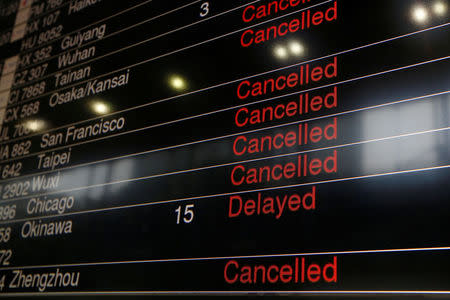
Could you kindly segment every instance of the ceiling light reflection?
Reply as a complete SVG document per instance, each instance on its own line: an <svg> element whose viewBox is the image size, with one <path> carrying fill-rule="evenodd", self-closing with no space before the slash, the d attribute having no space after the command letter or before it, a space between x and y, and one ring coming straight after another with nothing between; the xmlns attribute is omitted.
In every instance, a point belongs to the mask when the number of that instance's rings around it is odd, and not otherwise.
<svg viewBox="0 0 450 300"><path fill-rule="evenodd" d="M304 49L303 45L298 42L292 42L289 44L289 48L292 54L296 55L300 55L304 53Z"/></svg>
<svg viewBox="0 0 450 300"><path fill-rule="evenodd" d="M45 126L45 122L42 120L31 120L26 123L25 124L26 128L27 128L31 131L36 132L43 129Z"/></svg>
<svg viewBox="0 0 450 300"><path fill-rule="evenodd" d="M412 15L413 19L418 23L423 23L427 21L429 16L428 13L427 9L423 6L416 6L413 8Z"/></svg>
<svg viewBox="0 0 450 300"><path fill-rule="evenodd" d="M170 86L175 89L178 90L182 90L186 88L186 84L185 80L181 77L177 75L173 75L170 79L169 82Z"/></svg>
<svg viewBox="0 0 450 300"><path fill-rule="evenodd" d="M110 111L110 107L106 103L99 101L95 101L97 102L93 102L91 106L93 111L97 114L101 115L106 114Z"/></svg>
<svg viewBox="0 0 450 300"><path fill-rule="evenodd" d="M276 47L274 52L277 57L283 59L287 57L288 55L287 49L285 47L281 46L278 46Z"/></svg>
<svg viewBox="0 0 450 300"><path fill-rule="evenodd" d="M445 15L447 11L447 7L445 3L442 1L438 1L434 3L433 7L433 11L436 15L443 16Z"/></svg>

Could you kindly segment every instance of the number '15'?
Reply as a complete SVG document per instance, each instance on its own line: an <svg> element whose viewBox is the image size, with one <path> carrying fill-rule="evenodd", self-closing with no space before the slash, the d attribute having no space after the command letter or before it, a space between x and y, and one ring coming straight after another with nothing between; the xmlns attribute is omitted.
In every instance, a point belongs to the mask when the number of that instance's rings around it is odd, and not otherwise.
<svg viewBox="0 0 450 300"><path fill-rule="evenodd" d="M194 204L189 204L184 207L183 219L182 217L182 219L184 223L190 223L193 221L194 217L194 213L193 208L194 208ZM176 224L180 224L181 219L182 215L182 206L180 205L175 211L177 214L177 220Z"/></svg>

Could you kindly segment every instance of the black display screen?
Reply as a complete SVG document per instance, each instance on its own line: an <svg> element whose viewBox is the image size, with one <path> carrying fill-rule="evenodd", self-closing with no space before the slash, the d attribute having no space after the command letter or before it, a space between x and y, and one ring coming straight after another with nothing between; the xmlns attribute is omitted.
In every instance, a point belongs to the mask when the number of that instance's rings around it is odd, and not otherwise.
<svg viewBox="0 0 450 300"><path fill-rule="evenodd" d="M0 296L84 297L111 296L292 296L304 299L450 297L450 152L450 4L448 0L413 1L305 0L164 1L160 0L2 0L0 10Z"/></svg>

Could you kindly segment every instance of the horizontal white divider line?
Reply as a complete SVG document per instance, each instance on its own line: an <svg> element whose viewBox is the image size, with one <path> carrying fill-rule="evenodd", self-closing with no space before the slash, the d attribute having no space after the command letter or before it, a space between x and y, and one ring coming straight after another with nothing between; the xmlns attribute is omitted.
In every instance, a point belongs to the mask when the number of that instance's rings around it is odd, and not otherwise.
<svg viewBox="0 0 450 300"><path fill-rule="evenodd" d="M40 196L58 193L80 190L99 187L132 182L157 178L201 171L222 167L230 166L238 164L250 163L260 161L292 156L302 154L328 150L337 149L371 143L384 141L413 136L433 133L445 131L450 129L450 126L441 128L409 133L393 136L385 137L350 143L306 150L297 151L288 153L257 158L215 165L183 170L157 174L134 178L126 179L104 183L58 191L54 191L22 197L0 200L0 203L8 202ZM61 172L61 170L55 170L54 173L57 174ZM32 177L37 175L29 175L26 177ZM15 181L20 182L20 179Z"/></svg>
<svg viewBox="0 0 450 300"><path fill-rule="evenodd" d="M230 81L222 83L216 85L170 97L160 99L153 102L143 104L107 114L101 116L71 123L67 125L56 127L46 131L36 133L2 142L0 144L11 143L15 141L20 140L65 128L71 126L103 118L138 109L159 103L168 101L206 91L235 83L240 81L265 75L290 68L336 56L366 48L372 46L384 43L398 39L415 35L421 33L450 25L450 22L445 24L417 31L400 36L365 45L328 55L279 68ZM243 106L259 103L292 95L315 90L326 87L331 85L329 85L299 91L254 102L250 102L242 105L198 115L202 116L240 107ZM183 119L193 118L198 116L184 118ZM434 62L432 59L427 62ZM392 72L398 69L391 69ZM382 72L374 74L382 74ZM15 104L10 107L17 105Z"/></svg>
<svg viewBox="0 0 450 300"><path fill-rule="evenodd" d="M170 172L157 174L134 178L120 180L98 184L62 190L30 195L25 197L20 197L9 199L0 200L0 203L10 202L35 197L81 190L119 184L164 177L207 170L216 168L261 161L292 156L302 154L337 149L348 147L361 145L376 142L380 142L418 135L427 134L446 131L450 129L449 127L435 129L410 133L394 136L380 138L344 144L313 149L293 152L283 154L275 155L252 159L209 166ZM60 171L56 169L55 174L59 173Z"/></svg>
<svg viewBox="0 0 450 300"><path fill-rule="evenodd" d="M70 3L73 0L64 0L62 4L61 5L46 11L43 13L36 16L34 16L28 19L27 22L30 22L36 20L45 16L59 9L60 9ZM7 32L14 29L15 26L23 24L24 22L20 23L19 23L7 28L0 31L0 34ZM24 8L20 9L19 7L17 10L18 13L21 10L26 9Z"/></svg>
<svg viewBox="0 0 450 300"><path fill-rule="evenodd" d="M372 46L421 33L436 29L450 25L450 22L447 23L424 29L396 37L362 46L328 55L318 58L309 60L264 72L228 82L218 84L197 90L165 98L159 100L123 110L124 111L158 103L162 101L170 100L185 96L204 91L237 82L241 80L248 79L293 67L338 55L340 55ZM195 44L155 57L106 73L99 75L95 77L66 86L64 88L56 89L38 96L29 98L7 106L12 107L19 105L41 98L43 98L56 91L64 90L77 85L122 71L171 55L207 43L233 34L248 28L244 28L236 31ZM62 71L83 65L112 54L108 53L103 56L100 56L65 69L59 70ZM247 27L250 28L262 24L260 23ZM103 116L119 113L117 111ZM212 17L218 17L221 14L218 14ZM262 22L263 24L273 20ZM121 51L127 48L126 47L119 50ZM326 3L334 0L328 0ZM317 4L322 6L323 3Z"/></svg>
<svg viewBox="0 0 450 300"><path fill-rule="evenodd" d="M372 254L397 253L433 252L442 251L450 251L450 247L426 247L422 248L409 248L387 249L363 250L330 251L322 252L305 252L281 254L262 254L254 255L232 256L214 256L210 257L188 258L159 259L145 260L116 261L108 262L93 262L85 263L63 264L42 265L24 266L2 267L1 266L0 271L11 270L18 270L48 268L82 267L94 266L111 265L159 263L182 262L199 261L222 260L248 259L277 258L303 256L314 256L337 255Z"/></svg>
<svg viewBox="0 0 450 300"><path fill-rule="evenodd" d="M28 174L6 179L0 181L2 183L13 181L32 176L45 174L98 164L126 158L129 158L162 151L168 150L219 140L237 136L243 135L290 126L302 123L314 121L327 118L336 117L349 114L392 105L421 100L436 96L448 94L450 93L450 91L445 91L437 93L418 97L410 98L362 108L336 113L326 115L307 119L304 119L287 123L240 132L212 138L206 139L170 146L134 153L119 156L65 167L54 170L50 170ZM65 146L58 147L43 151L35 152L23 156L0 161L1 164L22 159L60 150L94 142L101 140L112 138L130 133L129 131L97 139L76 143Z"/></svg>
<svg viewBox="0 0 450 300"><path fill-rule="evenodd" d="M167 204L212 198L251 193L287 189L291 188L323 184L342 182L353 180L358 180L362 179L375 178L385 176L399 175L420 172L444 169L450 168L450 165L443 165L441 166L431 167L409 170L373 174L350 177L310 182L264 188L250 190L238 191L190 197L148 202L111 207L95 209L45 216L41 216L26 218L4 221L0 221L0 225L19 223L31 220L47 219L95 213L99 213L125 209ZM8 203L21 200L53 194L62 193L108 185L112 185L111 184L106 184L73 189L67 190L57 191L24 197L0 201L0 203Z"/></svg>
<svg viewBox="0 0 450 300"><path fill-rule="evenodd" d="M237 296L242 295L255 295L260 296L264 294L285 295L295 294L302 295L354 295L394 295L398 296L405 295L446 295L450 294L450 291L398 291L389 291L375 290L371 291L367 290L340 290L342 291L332 290L327 291L325 290L304 290L300 291L294 290L290 291L264 290L250 290L234 291L228 290L230 291L94 291L54 292L33 292L1 293L0 295L11 297L16 297L31 296L35 297L58 296L110 296L147 296L170 295L208 295L212 296L219 295Z"/></svg>
<svg viewBox="0 0 450 300"><path fill-rule="evenodd" d="M47 92L41 95L29 98L10 105L11 107L25 103L37 99L42 98L58 91L69 89L72 87L103 77L116 73L145 64L149 62L181 52L234 34L266 23L271 22L298 12L307 10L330 2L334 0L328 0L305 8L265 21L243 28L194 44L144 60L100 75L68 85L64 87ZM248 3L243 5L201 20L157 36L147 39L135 44L124 47L94 58L93 59L84 61L76 65L77 67L88 64L105 57L128 49L161 37L171 33L185 28L210 19L218 17L230 12L237 10L252 3ZM59 72L64 71L74 67L69 67L66 69L60 69ZM255 2L261 1L260 0L256 0Z"/></svg>
<svg viewBox="0 0 450 300"><path fill-rule="evenodd" d="M296 294L301 295L353 295L394 295L398 296L405 295L446 295L450 294L450 291L385 291L379 291L375 290L371 291L367 290L340 290L342 291L331 290L327 291L323 290L304 290L300 291L294 290L290 291L264 290L250 290L234 291L228 290L230 291L94 291L54 292L33 292L1 293L0 295L11 297L21 297L25 296L36 297L59 296L124 296L147 296L170 295L208 295L212 296L219 295L237 296L244 295L255 295L260 296L265 294L284 295Z"/></svg>
<svg viewBox="0 0 450 300"><path fill-rule="evenodd" d="M100 23L117 16L148 3L154 0L148 0L144 2L137 5L124 10L100 20L84 26L64 34L57 38L29 49L22 51L17 55L21 57L25 54L32 52L39 48L44 47L57 41L67 36L87 28L93 25ZM59 53L42 60L36 63L33 63L21 68L18 67L12 71L2 74L0 71L0 75L4 75L12 73L17 73L49 61L54 58L55 58L64 53L72 51L80 48L86 46L85 45L75 47L66 51L59 52ZM0 93L9 90L16 90L42 80L51 76L62 71L59 70L54 72L38 78L28 81L23 84L12 86L6 89L0 90ZM61 70L71 69L76 68L76 65ZM27 35L20 40L26 39L29 36ZM67 4L68 3L73 0L68 0ZM39 33L39 31L35 33L32 34ZM104 36L108 38L108 35Z"/></svg>
<svg viewBox="0 0 450 300"><path fill-rule="evenodd" d="M324 88L343 84L359 80L363 78L371 77L391 72L410 67L412 66L408 66L395 69L342 81L314 88L300 92L296 92L285 95L275 97L241 105L199 115L192 117L188 117L172 121L148 126L98 138L62 146L49 149L49 150L35 152L18 157L0 161L0 163L4 163L38 155L43 153L47 153L94 142L146 130L183 121L230 110L249 105L261 103L275 99ZM446 94L450 92L449 90L437 93L395 101L377 105L352 110L339 113L331 114L324 116L296 121L274 126L227 135L171 146L160 148L123 156L114 159L116 159L167 150L212 141L244 134L252 133L261 131L310 121L362 111L391 105L418 100L425 98ZM22 177L30 176L27 175L0 181L1 182L10 181ZM108 161L109 159L100 161L98 162ZM12 143L13 141L8 142Z"/></svg>
<svg viewBox="0 0 450 300"><path fill-rule="evenodd" d="M34 82L40 81L57 73L64 72L93 62L109 56L135 47L140 45L160 38L196 25L229 13L251 4L262 0L255 0L253 2L218 13L214 15L186 25L181 26L177 28L146 39L134 44L123 47L85 61L79 63L73 66L63 68L39 78L39 79L33 81ZM81 81L61 88L52 90L52 92L48 92L38 96L26 99L10 106L18 105L48 95L53 92L63 90L84 82L105 76L138 66L154 59L150 59L133 64L107 73L101 74L95 77L92 77L88 80ZM92 44L98 43L109 37L113 36L126 30L130 29L135 26L131 26L128 28L123 29L105 36L101 39L88 42L79 47L73 48L59 53L37 63L29 65L17 71L24 70L36 65L44 63L64 53L88 46ZM32 83L31 81L16 87L11 88L14 90ZM168 15L165 13L151 19L152 21L163 16ZM170 13L190 5L193 3L172 11ZM202 45L204 42L201 42ZM333 0L326 0L331 1Z"/></svg>
<svg viewBox="0 0 450 300"><path fill-rule="evenodd" d="M105 35L102 39L98 40L91 41L75 47L60 52L36 63L33 63L21 68L18 68L17 72L22 71L49 61L63 54L88 46L88 45L103 41L105 39L118 34L125 31L160 18L174 12L190 6L203 0L197 0L187 4L163 13L150 18L130 26L110 33ZM58 38L50 41L46 43L32 49L27 50L21 53L21 54L33 51L37 48L39 48L49 44L51 44L58 40L62 39L67 36L97 24L103 22L139 7L153 1L154 0L149 0L133 7L124 10L100 20L73 31L65 34ZM17 89L22 87L49 77L57 73L63 72L72 69L76 68L80 65L76 63L76 65L60 69L52 73L46 75L37 79L29 81L27 83L19 85L13 87L13 89Z"/></svg>
<svg viewBox="0 0 450 300"><path fill-rule="evenodd" d="M64 37L68 36L82 30L89 28L89 27L106 21L113 18L147 4L154 0L148 0L128 8L111 15L104 18L83 26L79 28L72 31L66 33L56 38L44 43L24 51L20 52L20 55L26 54L34 51L39 48L52 44L60 40L64 39ZM26 67L18 68L16 72L19 72L37 65L41 64L50 60L64 53L78 49L85 46L85 45L75 47L70 49L71 50L64 51L40 61L40 62L28 65ZM42 76L39 80L33 80L33 82L37 81L42 80ZM108 37L108 36L114 33L112 33L103 37L104 38ZM19 86L13 87L18 89ZM198 0L194 2L198 2L202 0ZM156 16L153 18L157 18L160 16ZM27 85L26 83L21 86Z"/></svg>

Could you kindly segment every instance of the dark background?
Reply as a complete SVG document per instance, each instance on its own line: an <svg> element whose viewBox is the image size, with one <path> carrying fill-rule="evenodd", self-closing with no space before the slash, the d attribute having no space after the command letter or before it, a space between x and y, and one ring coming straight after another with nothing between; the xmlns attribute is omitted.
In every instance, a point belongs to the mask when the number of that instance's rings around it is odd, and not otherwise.
<svg viewBox="0 0 450 300"><path fill-rule="evenodd" d="M126 117L126 126L119 135L103 139L94 138L81 145L66 144L53 150L63 150L72 145L72 159L68 169L62 170L61 184L50 196L75 196L75 207L64 216L46 216L45 221L73 220L72 235L23 240L19 237L29 198L3 202L17 204L17 219L10 223L15 235L8 246L14 253L10 270L17 266L134 260L261 255L380 249L444 247L450 246L448 235L449 215L449 168L327 183L320 181L449 165L449 94L429 95L448 91L450 84L448 10L445 16L431 15L427 23L419 24L411 20L411 10L419 3L431 8L435 1L379 1L337 0L338 20L243 49L239 41L242 31L219 38L215 38L257 23L243 24L241 8L156 39L159 34L199 21L200 2L118 34L108 34L188 3L156 0L108 21L105 38L96 42L96 56L107 55L83 64L92 66L91 78L148 60L143 64L130 68L130 82L127 86L51 108L48 104L55 76L46 77L47 95L18 104L40 101L39 119L45 121L46 127L20 140L32 139L32 154L20 160L24 165L23 176L41 172L36 167L42 133L72 123L93 124L103 117L92 113L91 102L100 100L108 104L113 114L103 119ZM227 285L223 279L224 260L62 268L67 271L81 270L80 291L135 290L139 291L292 290L412 290L449 291L449 250L397 253L339 255L339 283L331 285ZM264 160L245 162L245 166L273 165L294 159L297 152L316 150L323 147L338 147L338 173L238 187L231 186L229 177L234 163L260 158ZM288 131L300 123L327 124L332 118L331 114L338 114L338 140L239 157L233 156L232 149L234 139L239 133L251 137ZM311 182L317 187L318 205L315 211L286 212L278 221L272 216L257 216L227 219L228 196L234 193L254 197L260 188L265 195L308 192ZM325 95L337 87L339 107L241 129L234 124L235 113L243 104L252 109L296 100L302 92ZM336 54L338 62L338 78L243 101L235 96L240 79L259 80L296 71L301 64L320 65L331 62ZM143 1L113 2L105 0L79 13L62 18L65 34ZM281 59L274 56L274 48L297 40L305 46L305 54ZM194 223L176 225L174 209L183 204L195 204ZM245 4L250 1L209 1L211 11L207 18ZM1 59L20 53L19 41L0 47ZM53 58L49 60L49 73L57 71L57 56L61 51L58 40L51 43ZM76 215L72 213L95 209L110 208L129 204L144 204L140 207ZM83 189L84 186L147 176L157 177L131 182ZM187 81L185 90L174 90L168 82L175 73ZM283 263L294 258L245 259L241 262ZM310 298L354 299L369 298L364 295L329 295ZM440 129L444 130L382 141L366 142L370 140ZM294 14L257 26L254 30L288 21L300 13ZM418 33L351 51L345 51L414 32ZM334 149L307 153L312 157L328 156ZM146 39L152 40L111 55L107 54ZM100 163L94 162L142 152L147 153ZM14 18L1 18L3 27L13 26ZM3 125L11 128L26 119ZM439 28L422 32L417 31L442 24ZM25 179L2 180L1 185ZM131 133L125 132L149 126L154 127ZM179 50L204 41L209 41L185 50ZM312 9L332 6L334 1ZM166 172L184 172L160 177ZM431 299L435 297L424 295L416 299ZM377 105L386 106L351 112ZM407 102L389 103L418 97ZM121 112L137 105L141 108ZM290 155L274 159L271 155ZM376 299L393 297L378 295ZM322 1L310 1L309 6ZM54 132L65 132L65 127Z"/></svg>

